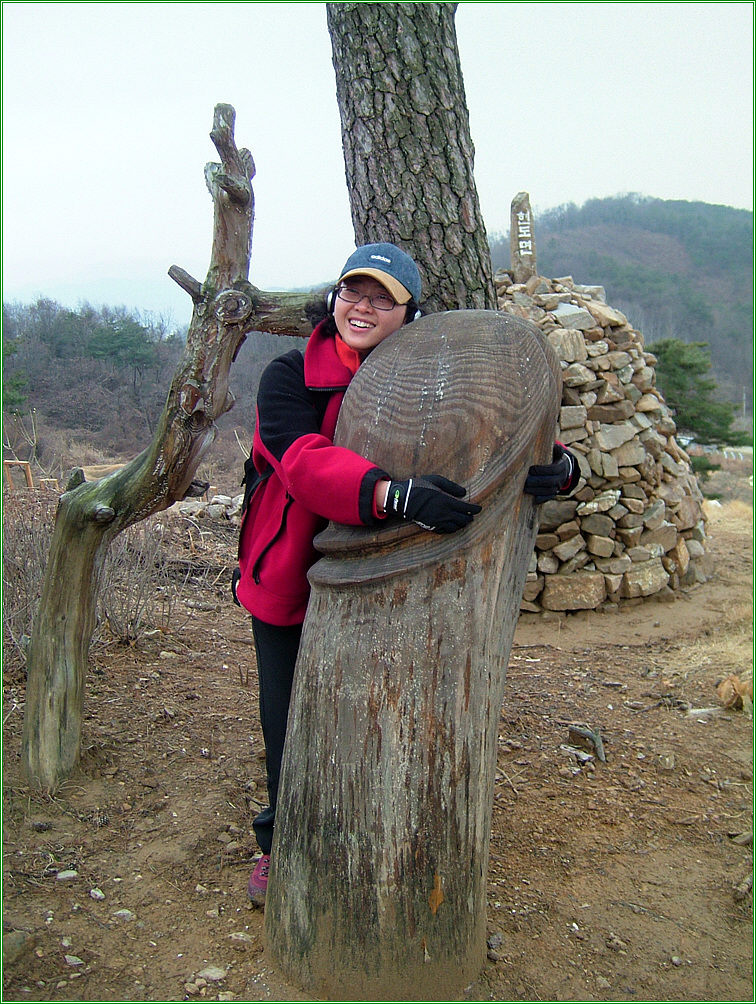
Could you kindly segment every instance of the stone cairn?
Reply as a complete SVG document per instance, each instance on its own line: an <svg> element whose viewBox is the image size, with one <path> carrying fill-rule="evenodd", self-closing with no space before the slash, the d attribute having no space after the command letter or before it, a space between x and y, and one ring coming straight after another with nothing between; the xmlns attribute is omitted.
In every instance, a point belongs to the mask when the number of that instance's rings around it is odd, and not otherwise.
<svg viewBox="0 0 756 1004"><path fill-rule="evenodd" d="M530 612L608 609L649 596L671 597L677 589L708 579L713 571L707 548L702 496L688 456L675 440L676 426L655 383L655 356L644 350L643 335L633 328L623 313L607 305L604 287L575 284L571 276L548 279L537 273L532 214L527 193L519 193L512 202L511 235L511 270L499 270L494 277L499 309L527 319L539 327L556 352L562 368L563 394L557 436L578 458L584 480L573 498L546 503L540 509L540 528L530 566L521 609Z"/></svg>
<svg viewBox="0 0 756 1004"><path fill-rule="evenodd" d="M644 350L643 335L632 327L625 315L607 304L604 287L576 284L570 276L552 279L538 275L533 222L528 193L521 192L513 199L510 237L511 269L498 271L494 278L499 309L527 319L539 327L556 352L562 368L563 394L557 436L578 458L584 480L572 498L549 502L540 507L540 526L520 609L528 612L615 609L622 603L639 603L645 597L671 598L678 589L706 580L713 572L707 547L703 499L688 456L675 440L676 426L655 383L655 356ZM177 508L185 516L209 516L238 522L242 496L185 500Z"/></svg>

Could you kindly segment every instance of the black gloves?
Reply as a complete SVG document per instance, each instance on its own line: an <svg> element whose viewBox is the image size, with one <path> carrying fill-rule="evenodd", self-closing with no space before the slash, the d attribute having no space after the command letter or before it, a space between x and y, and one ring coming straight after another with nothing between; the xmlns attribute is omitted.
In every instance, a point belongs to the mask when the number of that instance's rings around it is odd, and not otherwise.
<svg viewBox="0 0 756 1004"><path fill-rule="evenodd" d="M463 500L466 492L462 486L439 475L427 475L402 481L390 481L385 506L387 516L414 522L427 530L438 533L452 533L468 525L481 509L479 505ZM541 504L560 495L570 495L580 479L580 469L576 457L560 443L554 443L552 464L530 466L523 491L534 496L535 504Z"/></svg>
<svg viewBox="0 0 756 1004"><path fill-rule="evenodd" d="M554 498L558 495L568 495L576 485L580 477L580 470L576 458L563 446L559 443L555 443L553 450L553 463L545 465L534 465L530 467L525 481L524 492L533 495L535 504L541 504Z"/></svg>
<svg viewBox="0 0 756 1004"><path fill-rule="evenodd" d="M401 481L390 481L385 506L387 516L414 522L424 529L437 533L452 533L464 527L472 521L474 515L481 511L481 506L462 500L467 490L461 486L439 475L428 475Z"/></svg>

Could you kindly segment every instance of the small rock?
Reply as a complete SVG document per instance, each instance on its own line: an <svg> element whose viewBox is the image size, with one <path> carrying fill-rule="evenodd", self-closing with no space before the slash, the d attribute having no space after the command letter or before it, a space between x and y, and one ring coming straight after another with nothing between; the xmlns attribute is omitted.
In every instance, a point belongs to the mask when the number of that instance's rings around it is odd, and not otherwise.
<svg viewBox="0 0 756 1004"><path fill-rule="evenodd" d="M84 964L83 960L77 956L71 955L66 954L64 957L67 964L71 966L80 966Z"/></svg>
<svg viewBox="0 0 756 1004"><path fill-rule="evenodd" d="M741 846L752 846L753 842L753 835L752 831L747 831L740 833L729 833L728 835L732 841L734 843Z"/></svg>
<svg viewBox="0 0 756 1004"><path fill-rule="evenodd" d="M612 932L611 931L606 941L606 946L615 951L621 952L626 950L628 946L625 942Z"/></svg>
<svg viewBox="0 0 756 1004"><path fill-rule="evenodd" d="M2 941L2 957L4 967L10 966L27 950L34 944L34 940L32 936L29 932L22 930L14 930L3 934Z"/></svg>
<svg viewBox="0 0 756 1004"><path fill-rule="evenodd" d="M596 981L596 985L599 990L606 990L610 989L611 985L607 979L603 977L597 977Z"/></svg>
<svg viewBox="0 0 756 1004"><path fill-rule="evenodd" d="M57 872L56 876L56 880L61 881L71 880L78 877L78 871L71 869L65 869Z"/></svg>
<svg viewBox="0 0 756 1004"><path fill-rule="evenodd" d="M210 965L201 970L198 977L210 982L218 982L224 980L227 975L227 970L218 966Z"/></svg>
<svg viewBox="0 0 756 1004"><path fill-rule="evenodd" d="M241 931L231 933L228 937L231 940L246 944L250 944L254 942L254 938L246 932Z"/></svg>
<svg viewBox="0 0 756 1004"><path fill-rule="evenodd" d="M89 891L89 895L93 900L98 901L102 901L105 899L105 895L102 890L98 887L94 887Z"/></svg>
<svg viewBox="0 0 756 1004"><path fill-rule="evenodd" d="M133 921L135 918L135 914L131 911L125 908L117 911L112 915L114 919L121 921Z"/></svg>
<svg viewBox="0 0 756 1004"><path fill-rule="evenodd" d="M672 956L670 961L674 966L678 967L683 965L683 960L678 956Z"/></svg>

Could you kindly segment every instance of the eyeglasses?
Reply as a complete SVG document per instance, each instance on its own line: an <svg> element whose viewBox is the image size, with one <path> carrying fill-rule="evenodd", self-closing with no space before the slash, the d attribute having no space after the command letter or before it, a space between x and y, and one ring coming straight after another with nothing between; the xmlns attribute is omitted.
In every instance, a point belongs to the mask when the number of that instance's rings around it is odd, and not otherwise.
<svg viewBox="0 0 756 1004"><path fill-rule="evenodd" d="M353 288L346 286L337 286L336 293L339 299L352 304L360 303L365 297L375 309L382 311L390 311L397 305L397 301L387 293L378 293L374 295L363 294Z"/></svg>

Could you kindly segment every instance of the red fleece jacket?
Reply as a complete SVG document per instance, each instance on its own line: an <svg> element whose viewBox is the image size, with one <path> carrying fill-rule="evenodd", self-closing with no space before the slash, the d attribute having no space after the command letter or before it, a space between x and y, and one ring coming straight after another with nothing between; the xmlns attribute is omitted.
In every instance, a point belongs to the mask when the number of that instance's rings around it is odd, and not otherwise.
<svg viewBox="0 0 756 1004"><path fill-rule="evenodd" d="M276 359L265 369L260 382L252 457L257 481L245 512L240 533L239 556L240 578L235 590L239 602L257 618L273 625L291 625L303 622L309 595L307 572L319 556L312 541L330 520L349 525L376 525L380 520L372 504L376 482L388 474L360 455L332 443L342 399L353 375L351 361L338 352L334 336L324 334L322 323L311 333L304 355L296 350Z"/></svg>

